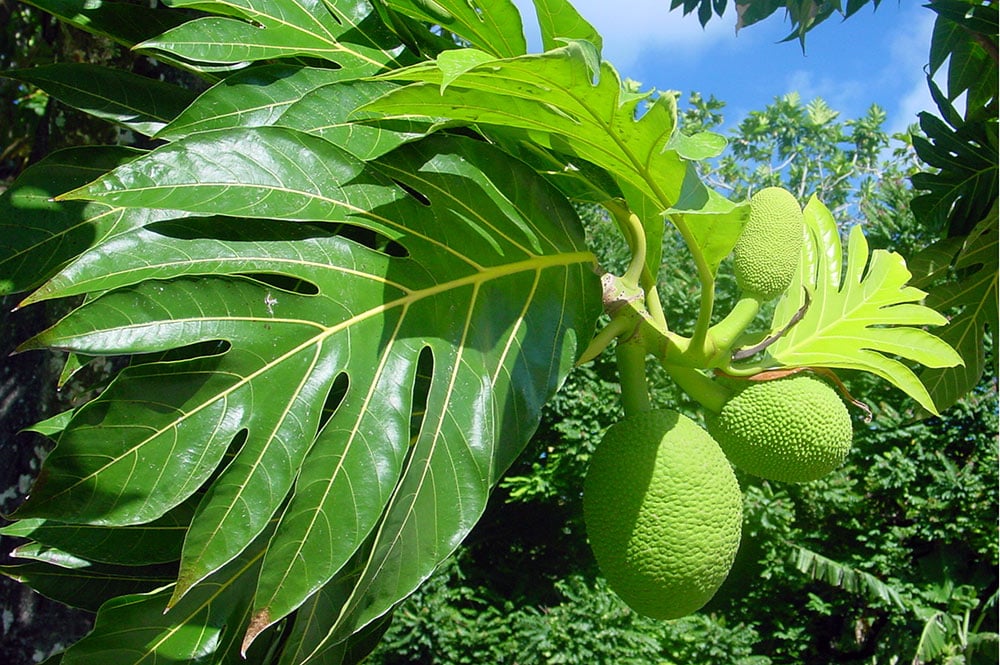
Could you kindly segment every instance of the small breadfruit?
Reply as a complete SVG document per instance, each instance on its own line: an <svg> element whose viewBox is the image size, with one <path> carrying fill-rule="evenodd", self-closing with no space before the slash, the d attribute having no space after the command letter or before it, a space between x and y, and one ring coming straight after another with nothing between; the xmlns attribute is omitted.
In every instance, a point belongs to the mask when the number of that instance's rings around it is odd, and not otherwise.
<svg viewBox="0 0 1000 665"><path fill-rule="evenodd" d="M751 197L749 218L733 250L733 267L737 282L742 291L764 301L770 300L781 294L789 285L798 267L803 241L804 224L802 212L796 199L791 193L779 187L768 187L757 192Z"/></svg>
<svg viewBox="0 0 1000 665"><path fill-rule="evenodd" d="M610 587L635 611L655 619L673 619L695 612L711 599L728 574L739 545L742 522L742 496L734 472L717 443L695 422L673 411L663 410L637 413L615 424L606 433L592 457L584 485L583 506L588 536L595 558Z"/></svg>
<svg viewBox="0 0 1000 665"><path fill-rule="evenodd" d="M743 382L726 402L719 413L706 415L706 425L734 466L751 474L767 479L786 482L806 482L820 478L841 465L850 448L852 439L852 423L846 407L837 392L824 381L810 374L800 373L775 380Z"/></svg>

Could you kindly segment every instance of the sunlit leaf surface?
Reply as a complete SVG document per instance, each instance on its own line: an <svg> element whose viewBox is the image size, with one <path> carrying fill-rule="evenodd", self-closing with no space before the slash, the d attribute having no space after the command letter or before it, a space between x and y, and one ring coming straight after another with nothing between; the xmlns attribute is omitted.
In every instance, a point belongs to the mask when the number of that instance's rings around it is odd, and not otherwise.
<svg viewBox="0 0 1000 665"><path fill-rule="evenodd" d="M961 363L961 358L949 345L928 331L925 326L943 325L947 319L921 302L926 294L915 287L907 286L910 276L902 256L879 249L871 253L860 227L851 228L846 255L846 265L841 273L840 259L842 251L830 212L814 196L804 211L809 240L803 253L802 267L776 311L773 328L781 330L804 301L804 291L810 291L811 302L803 317L768 350L780 365L795 367L810 366L864 370L877 375L898 387L931 412L937 412L933 400L909 366L897 358L919 362L927 367L949 367Z"/></svg>
<svg viewBox="0 0 1000 665"><path fill-rule="evenodd" d="M354 557L355 567L327 637L337 643L388 611L451 553L478 518L492 487L534 430L542 407L590 335L600 304L598 281L573 210L540 176L476 140L438 137L411 144L367 165L322 138L279 127L193 133L135 160L65 197L93 199L110 205L184 211L185 217L146 226L97 244L50 281L44 297L102 293L24 346L49 346L89 354L137 354L136 359L99 398L80 409L61 434L20 517L52 517L81 523L120 525L148 523L203 489L184 547L173 605L244 551L274 518L279 521L261 556L250 637L298 607L331 580Z"/></svg>

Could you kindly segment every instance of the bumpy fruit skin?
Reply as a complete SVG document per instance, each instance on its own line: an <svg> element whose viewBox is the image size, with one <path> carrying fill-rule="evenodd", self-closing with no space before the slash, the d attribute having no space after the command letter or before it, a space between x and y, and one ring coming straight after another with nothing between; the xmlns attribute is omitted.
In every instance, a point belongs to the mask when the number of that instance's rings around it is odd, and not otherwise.
<svg viewBox="0 0 1000 665"><path fill-rule="evenodd" d="M852 439L852 425L849 413L837 392L828 384L812 375L800 373L776 380L743 382L717 415L709 414L706 418L707 427L734 466L751 474L767 479L785 482L806 482L820 478L841 465L850 448Z"/></svg>
<svg viewBox="0 0 1000 665"><path fill-rule="evenodd" d="M732 468L716 442L693 421L675 412L663 410L635 414L609 428L592 458L584 485L583 508L590 544L600 568L612 589L635 611L656 619L673 619L695 612L711 599L728 574L739 545L742 522L742 496Z"/></svg>
<svg viewBox="0 0 1000 665"><path fill-rule="evenodd" d="M769 187L759 191L751 197L749 218L733 251L733 265L737 283L742 291L764 301L771 300L785 291L797 270L803 242L803 216L799 204L793 195L780 187Z"/></svg>

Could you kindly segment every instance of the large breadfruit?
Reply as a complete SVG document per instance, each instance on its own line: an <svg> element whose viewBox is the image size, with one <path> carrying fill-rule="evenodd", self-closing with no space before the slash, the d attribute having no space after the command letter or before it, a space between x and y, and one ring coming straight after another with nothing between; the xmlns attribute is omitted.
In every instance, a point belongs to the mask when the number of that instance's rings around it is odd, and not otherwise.
<svg viewBox="0 0 1000 665"><path fill-rule="evenodd" d="M709 434L686 416L663 410L635 414L610 427L592 457L584 486L584 513L590 544L600 568L612 589L637 612L658 619L673 619L697 611L713 596L730 571L740 540L742 520L742 496L732 468L719 447Z"/></svg>

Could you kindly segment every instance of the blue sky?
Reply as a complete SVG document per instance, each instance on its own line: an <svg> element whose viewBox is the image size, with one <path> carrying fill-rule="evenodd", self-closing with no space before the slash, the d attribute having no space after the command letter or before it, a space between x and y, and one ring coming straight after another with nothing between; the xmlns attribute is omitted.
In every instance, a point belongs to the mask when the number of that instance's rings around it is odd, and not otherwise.
<svg viewBox="0 0 1000 665"><path fill-rule="evenodd" d="M669 0L575 0L574 6L604 37L604 58L612 63L623 78L632 78L647 88L680 90L685 100L690 91L699 91L706 99L710 94L728 103L724 113L729 127L751 110L759 110L781 95L797 91L806 102L820 95L845 119L862 116L872 103L878 103L888 114L887 130L900 132L916 120L916 112L934 109L927 90L924 68L927 62L934 14L914 1L882 2L877 10L866 7L844 22L836 15L808 34L804 55L797 40L780 44L791 28L780 11L767 20L735 33L735 13L715 19L704 30L693 15L685 18L679 10L668 12ZM515 0L520 7L530 6L530 0Z"/></svg>

